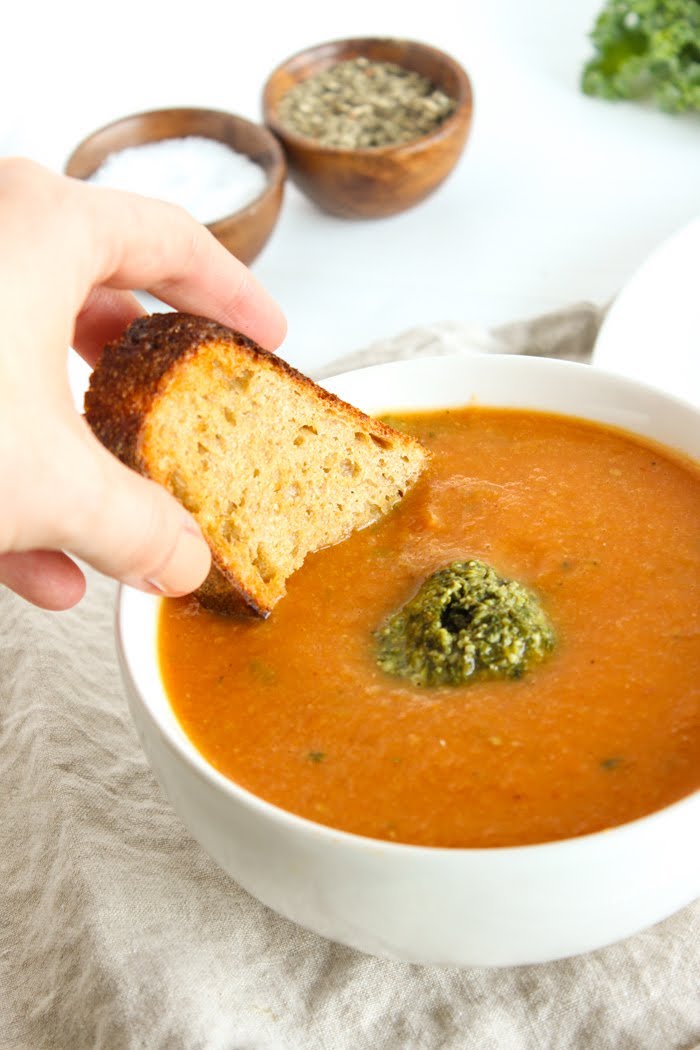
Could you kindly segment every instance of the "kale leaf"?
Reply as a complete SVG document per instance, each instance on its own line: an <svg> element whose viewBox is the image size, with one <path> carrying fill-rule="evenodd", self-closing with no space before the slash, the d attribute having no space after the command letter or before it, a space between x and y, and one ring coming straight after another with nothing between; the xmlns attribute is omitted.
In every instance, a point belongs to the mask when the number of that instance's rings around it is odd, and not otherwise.
<svg viewBox="0 0 700 1050"><path fill-rule="evenodd" d="M650 99L666 112L700 111L700 0L607 0L597 19L590 36L597 52L582 71L582 88L585 93L607 99Z"/></svg>

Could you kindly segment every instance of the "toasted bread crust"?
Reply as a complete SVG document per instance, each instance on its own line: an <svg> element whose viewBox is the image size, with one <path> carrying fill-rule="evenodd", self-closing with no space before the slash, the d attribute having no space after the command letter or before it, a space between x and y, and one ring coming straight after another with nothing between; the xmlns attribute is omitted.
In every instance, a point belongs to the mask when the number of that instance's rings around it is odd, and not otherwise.
<svg viewBox="0 0 700 1050"><path fill-rule="evenodd" d="M99 440L125 464L147 475L149 470L140 455L139 439L144 419L158 395L161 383L175 364L195 356L200 346L214 340L248 353L252 359L261 358L288 375L301 385L314 389L317 396L331 404L340 404L360 422L379 436L395 437L394 431L381 421L368 416L312 382L309 378L247 337L206 318L182 313L164 313L141 317L130 324L121 338L106 346L90 379L90 385L85 397L85 417Z"/></svg>
<svg viewBox="0 0 700 1050"><path fill-rule="evenodd" d="M85 415L92 429L101 442L127 466L146 474L148 470L140 455L139 440L143 422L159 393L161 383L175 364L195 356L200 346L211 340L250 350L253 356L273 357L246 337L203 317L178 313L165 313L141 317L130 324L121 338L107 345L100 358L98 367L93 371L85 398Z"/></svg>
<svg viewBox="0 0 700 1050"><path fill-rule="evenodd" d="M295 384L313 391L313 396L331 405L342 407L345 417L356 419L359 426L381 439L396 440L396 432L380 421L372 418L316 385L307 377L248 338L206 318L180 313L164 313L139 318L130 325L121 338L107 345L91 378L85 401L85 417L100 441L126 465L147 477L153 477L141 448L142 431L149 413L157 402L174 372L196 356L200 348L211 343L228 345L238 355L286 374ZM271 612L257 595L249 592L212 549L212 571L195 594L207 608L226 614L256 614L264 618ZM413 439L403 435L405 441L420 447Z"/></svg>
<svg viewBox="0 0 700 1050"><path fill-rule="evenodd" d="M206 318L178 313L166 313L141 317L131 323L122 336L105 347L97 368L93 371L85 398L85 416L97 438L127 466L150 478L147 462L140 455L140 435L145 418L159 395L161 384L175 365L195 356L200 346L212 339L250 352L254 356L274 357L248 338ZM195 593L205 607L229 615L258 615L266 619L270 610L260 606L253 595L245 591L212 551L212 567L206 580Z"/></svg>

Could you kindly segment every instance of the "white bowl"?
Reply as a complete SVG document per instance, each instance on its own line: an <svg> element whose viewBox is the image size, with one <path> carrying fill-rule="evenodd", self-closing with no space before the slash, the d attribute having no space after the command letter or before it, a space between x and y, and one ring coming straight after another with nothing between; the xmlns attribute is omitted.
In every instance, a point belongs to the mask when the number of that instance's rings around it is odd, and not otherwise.
<svg viewBox="0 0 700 1050"><path fill-rule="evenodd" d="M700 407L700 299L698 275L700 271L700 216L658 246L624 286L610 308L598 334L593 353L594 363L608 370L653 384L657 388L685 398Z"/></svg>
<svg viewBox="0 0 700 1050"><path fill-rule="evenodd" d="M154 771L179 816L210 856L248 891L278 912L325 936L375 955L427 964L500 966L547 961L599 948L657 922L700 895L700 791L647 817L603 832L542 845L486 849L449 849L408 846L365 838L328 828L284 811L250 794L211 768L181 730L165 694L156 661L157 598L123 587L118 602L117 632L120 661L138 734ZM586 366L537 358L485 356L426 359L373 367L334 378L325 385L368 411L462 405L474 399L486 404L551 410L617 425L700 459L700 412L655 390Z"/></svg>

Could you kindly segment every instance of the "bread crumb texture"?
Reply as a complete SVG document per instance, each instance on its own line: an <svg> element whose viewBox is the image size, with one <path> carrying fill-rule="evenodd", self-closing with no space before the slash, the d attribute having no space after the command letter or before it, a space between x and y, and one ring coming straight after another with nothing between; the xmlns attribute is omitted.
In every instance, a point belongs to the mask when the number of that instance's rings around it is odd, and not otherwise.
<svg viewBox="0 0 700 1050"><path fill-rule="evenodd" d="M300 566L308 553L338 542L380 517L398 502L422 470L426 454L420 443L345 403L246 338L208 320L180 314L162 314L136 320L121 339L106 348L94 372L86 399L86 418L101 441L130 466L165 486L196 518L213 552L213 569L198 595L203 604L222 612L254 611L265 617L285 592L285 580Z"/></svg>

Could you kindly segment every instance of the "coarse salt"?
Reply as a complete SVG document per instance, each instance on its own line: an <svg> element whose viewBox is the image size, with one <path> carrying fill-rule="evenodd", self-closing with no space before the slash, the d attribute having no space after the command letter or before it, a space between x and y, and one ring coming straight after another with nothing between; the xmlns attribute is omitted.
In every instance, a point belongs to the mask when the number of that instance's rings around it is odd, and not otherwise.
<svg viewBox="0 0 700 1050"><path fill-rule="evenodd" d="M265 171L247 156L218 141L198 136L188 136L143 144L112 153L88 180L94 184L157 198L183 207L200 223L209 224L233 213L254 200L264 189L266 181Z"/></svg>

